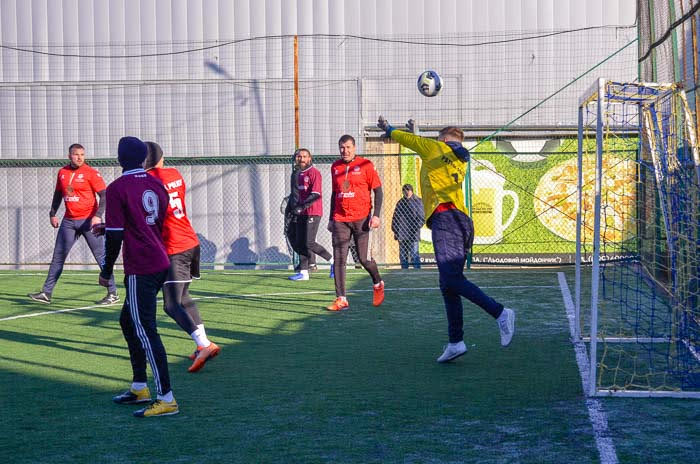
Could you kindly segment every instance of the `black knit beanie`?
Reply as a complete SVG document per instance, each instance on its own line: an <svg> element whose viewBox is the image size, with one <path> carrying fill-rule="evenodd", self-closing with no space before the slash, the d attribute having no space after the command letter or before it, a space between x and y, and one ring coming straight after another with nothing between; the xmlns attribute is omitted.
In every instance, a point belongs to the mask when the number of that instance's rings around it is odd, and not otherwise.
<svg viewBox="0 0 700 464"><path fill-rule="evenodd" d="M143 167L142 166L143 162L147 155L147 146L139 138L128 136L120 139L118 146L118 161L124 170L129 170Z"/></svg>

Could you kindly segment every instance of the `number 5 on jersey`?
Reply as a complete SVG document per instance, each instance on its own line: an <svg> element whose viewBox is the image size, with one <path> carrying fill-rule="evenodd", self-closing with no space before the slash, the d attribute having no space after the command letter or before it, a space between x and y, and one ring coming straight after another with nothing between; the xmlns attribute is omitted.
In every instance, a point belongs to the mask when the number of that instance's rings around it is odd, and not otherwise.
<svg viewBox="0 0 700 464"><path fill-rule="evenodd" d="M175 218L180 219L185 216L183 211L183 207L182 200L178 196L178 191L169 192L169 207L173 210L173 214Z"/></svg>

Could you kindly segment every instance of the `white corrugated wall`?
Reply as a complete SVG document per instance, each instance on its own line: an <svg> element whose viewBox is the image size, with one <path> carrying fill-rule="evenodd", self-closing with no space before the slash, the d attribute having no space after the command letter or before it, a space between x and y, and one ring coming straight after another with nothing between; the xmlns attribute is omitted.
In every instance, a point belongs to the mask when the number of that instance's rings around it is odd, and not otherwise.
<svg viewBox="0 0 700 464"><path fill-rule="evenodd" d="M335 153L337 137L344 132L356 135L362 149L363 131L382 112L398 122L414 116L427 123L463 123L499 127L580 74L581 70L605 57L604 45L614 50L635 36L634 28L602 29L573 37L559 36L543 41L522 41L483 47L437 47L377 42L374 38L468 44L545 32L601 26L632 26L635 20L635 0L96 0L0 0L0 158L64 158L67 146L77 141L85 145L90 157L112 157L119 137L128 134L160 142L167 155L191 157L284 154L293 151L292 35L299 34L301 144L318 153ZM277 216L270 217L285 194L288 168L242 169L232 165L183 168L190 190L189 207L196 228L211 245L213 261L229 261L246 242L260 256L286 252ZM46 220L55 169L0 169L0 186L6 194L0 205L0 263L49 261L54 235ZM443 100L418 98L414 84L416 73L427 66L441 70L446 84ZM552 111L530 115L518 123L529 125L575 124L575 117ZM70 256L73 262L91 262L89 253L83 245ZM625 63L623 79L634 78L637 69ZM575 107L576 89L562 96ZM576 42L596 38L587 49ZM108 168L104 174L108 180L118 173ZM598 74L584 80L585 88ZM618 73L620 64L607 70Z"/></svg>

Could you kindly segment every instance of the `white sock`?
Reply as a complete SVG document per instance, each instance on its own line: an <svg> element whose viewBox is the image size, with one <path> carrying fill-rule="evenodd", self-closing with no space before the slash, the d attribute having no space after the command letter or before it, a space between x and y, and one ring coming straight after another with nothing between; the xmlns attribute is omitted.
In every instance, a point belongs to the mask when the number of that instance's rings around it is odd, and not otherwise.
<svg viewBox="0 0 700 464"><path fill-rule="evenodd" d="M301 274L306 277L310 276L309 275L309 271L307 270L300 270L300 274Z"/></svg>
<svg viewBox="0 0 700 464"><path fill-rule="evenodd" d="M383 283L383 281L381 281L378 283L373 285L375 289L376 288L379 288Z"/></svg>
<svg viewBox="0 0 700 464"><path fill-rule="evenodd" d="M505 307L504 309L497 319L498 322L501 322L506 320L507 318L507 313Z"/></svg>
<svg viewBox="0 0 700 464"><path fill-rule="evenodd" d="M196 342L197 346L206 347L212 343L208 339L203 328L198 328L190 334L191 338Z"/></svg>
<svg viewBox="0 0 700 464"><path fill-rule="evenodd" d="M133 391L139 391L147 387L147 383L143 382L132 382L131 389Z"/></svg>
<svg viewBox="0 0 700 464"><path fill-rule="evenodd" d="M339 296L338 299L339 297L342 301L347 302L347 298L344 296Z"/></svg>
<svg viewBox="0 0 700 464"><path fill-rule="evenodd" d="M170 402L174 401L174 397L172 391L172 390L167 393L168 394L162 395L157 395L157 399L166 402Z"/></svg>
<svg viewBox="0 0 700 464"><path fill-rule="evenodd" d="M196 325L197 329L201 329L203 334L205 334L205 327L203 323L201 324Z"/></svg>

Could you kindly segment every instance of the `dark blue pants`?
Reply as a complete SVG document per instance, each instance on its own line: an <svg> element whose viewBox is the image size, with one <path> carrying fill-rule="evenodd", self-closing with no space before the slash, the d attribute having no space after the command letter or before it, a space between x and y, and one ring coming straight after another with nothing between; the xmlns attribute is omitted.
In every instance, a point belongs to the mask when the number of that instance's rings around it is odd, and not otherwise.
<svg viewBox="0 0 700 464"><path fill-rule="evenodd" d="M420 269L419 245L419 241L407 240L399 240L399 256L402 269L408 269L410 263L416 269Z"/></svg>
<svg viewBox="0 0 700 464"><path fill-rule="evenodd" d="M120 323L129 351L133 375L133 382L147 382L146 364L150 364L158 394L164 395L171 391L166 351L157 330L156 321L157 294L161 289L166 278L167 270L156 274L146 275L126 275L124 281L126 289L126 296L120 317Z"/></svg>
<svg viewBox="0 0 700 464"><path fill-rule="evenodd" d="M89 219L70 219L64 218L59 226L52 259L46 280L41 291L51 294L62 272L66 258L79 237L84 237L96 261L100 266L104 259L104 239L93 234L90 229L91 224ZM110 293L116 293L117 289L115 284L114 277L110 279L108 289Z"/></svg>
<svg viewBox="0 0 700 464"><path fill-rule="evenodd" d="M503 305L494 300L466 278L463 272L467 257L467 251L473 240L474 230L472 220L458 209L452 209L443 212L435 213L430 217L430 227L432 231L432 238L439 275L439 282L445 305L448 324L449 343L457 343L463 340L463 309L461 297L465 298L483 309L495 318L499 317L503 309Z"/></svg>

